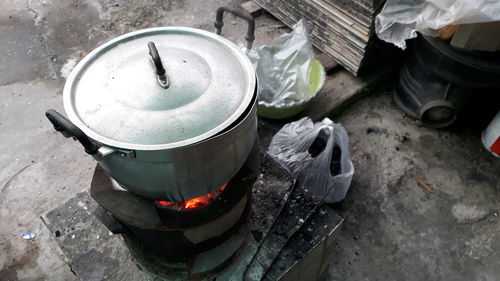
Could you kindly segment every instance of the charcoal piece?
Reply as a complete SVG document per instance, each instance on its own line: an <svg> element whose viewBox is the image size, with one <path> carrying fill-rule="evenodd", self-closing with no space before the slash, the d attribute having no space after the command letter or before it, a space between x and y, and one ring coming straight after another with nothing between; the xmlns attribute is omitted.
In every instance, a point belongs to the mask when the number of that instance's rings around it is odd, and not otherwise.
<svg viewBox="0 0 500 281"><path fill-rule="evenodd" d="M332 158L330 164L330 171L332 176L335 176L341 173L341 150L339 146L335 145L332 152Z"/></svg>

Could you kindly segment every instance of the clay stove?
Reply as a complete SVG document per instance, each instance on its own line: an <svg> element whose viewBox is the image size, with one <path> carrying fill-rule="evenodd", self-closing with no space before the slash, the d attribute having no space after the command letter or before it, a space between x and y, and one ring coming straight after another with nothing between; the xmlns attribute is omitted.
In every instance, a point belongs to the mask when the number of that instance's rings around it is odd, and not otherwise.
<svg viewBox="0 0 500 281"><path fill-rule="evenodd" d="M259 174L259 147L256 141L247 161L234 177L227 183L221 186L213 192L203 196L179 202L157 201L144 198L127 191L106 174L102 168L98 165L95 170L91 185L91 195L106 212L99 218L108 228L113 233L122 235L129 249L140 267L153 274L166 278L173 268L182 268L188 271L197 271L196 275L201 277L221 271L237 257L244 245L245 239L248 232L246 224L251 202L252 187ZM207 260L207 253L217 247L224 247L223 254L218 253L209 257L210 263L204 262L204 269L193 268L201 254ZM239 237L238 241L231 241L232 236ZM220 246L230 240L230 246Z"/></svg>

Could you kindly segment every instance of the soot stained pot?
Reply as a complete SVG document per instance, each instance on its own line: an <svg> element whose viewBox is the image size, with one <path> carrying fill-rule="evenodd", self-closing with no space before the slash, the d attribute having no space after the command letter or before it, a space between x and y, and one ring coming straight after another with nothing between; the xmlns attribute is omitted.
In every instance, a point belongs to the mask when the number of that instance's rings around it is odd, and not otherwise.
<svg viewBox="0 0 500 281"><path fill-rule="evenodd" d="M179 27L166 27L145 29L123 35L108 42L94 50L78 64L67 79L63 93L65 111L70 120L53 110L48 110L46 114L56 129L67 137L76 138L84 147L86 152L94 157L109 175L125 188L133 193L155 200L181 201L210 193L230 180L243 165L251 150L257 135L256 99L257 83L252 65L246 55L234 44L219 35L223 26L222 17L225 11L248 21L247 48L251 47L255 25L252 17L237 10L223 7L218 9L215 25L217 34L193 28Z"/></svg>

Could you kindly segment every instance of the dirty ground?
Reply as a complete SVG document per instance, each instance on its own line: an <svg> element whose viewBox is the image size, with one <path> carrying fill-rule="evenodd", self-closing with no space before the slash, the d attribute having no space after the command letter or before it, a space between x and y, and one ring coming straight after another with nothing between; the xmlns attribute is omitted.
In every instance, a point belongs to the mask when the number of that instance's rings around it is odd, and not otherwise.
<svg viewBox="0 0 500 281"><path fill-rule="evenodd" d="M345 201L337 206L337 210L345 219L343 232L339 236L332 263L330 280L498 280L500 253L499 192L500 162L485 151L480 142L478 129L456 128L439 131L426 128L406 116L393 105L388 92L373 95L353 105L333 120L343 124L350 136L351 152L356 169L351 188ZM215 9L224 4L236 5L239 1L216 0L140 1L110 0L90 1L18 1L0 0L0 58L0 146L3 152L0 157L0 280L76 280L56 242L57 237L44 226L39 216L63 203L88 188L95 163L77 144L61 137L44 117L44 112L51 107L62 111L61 90L66 76L84 55L100 44L122 33L148 27L167 25L181 25L211 30ZM281 23L266 15L257 19L256 47L285 30ZM245 29L235 20L226 26L225 32L230 39L237 40ZM30 240L21 237L24 232L32 232L36 236Z"/></svg>

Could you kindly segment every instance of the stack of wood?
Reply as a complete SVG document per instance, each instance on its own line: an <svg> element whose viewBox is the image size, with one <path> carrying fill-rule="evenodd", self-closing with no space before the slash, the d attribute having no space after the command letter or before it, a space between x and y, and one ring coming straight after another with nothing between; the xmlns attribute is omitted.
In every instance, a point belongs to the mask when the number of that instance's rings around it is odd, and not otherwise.
<svg viewBox="0 0 500 281"><path fill-rule="evenodd" d="M364 62L371 44L375 37L374 30L374 20L376 15L382 7L385 0L253 0L273 15L289 26L291 26L301 19L305 19L309 30L312 43L319 49L331 57L353 74L357 75Z"/></svg>

